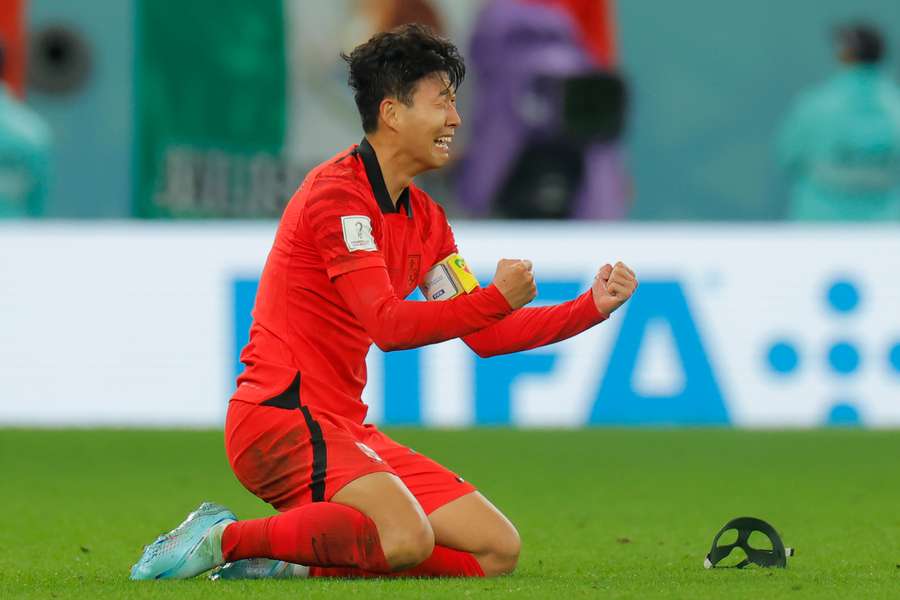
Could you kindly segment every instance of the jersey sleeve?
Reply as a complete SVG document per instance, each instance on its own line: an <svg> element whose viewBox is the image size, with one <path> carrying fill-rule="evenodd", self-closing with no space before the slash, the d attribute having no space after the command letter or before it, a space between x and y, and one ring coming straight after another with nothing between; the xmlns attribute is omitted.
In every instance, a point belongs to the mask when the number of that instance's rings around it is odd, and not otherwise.
<svg viewBox="0 0 900 600"><path fill-rule="evenodd" d="M306 226L313 244L319 252L325 265L328 277L332 280L342 274L371 267L385 267L385 262L379 243L382 235L378 217L371 205L361 194L352 189L347 189L346 181L330 181L321 184L312 192L305 211Z"/></svg>
<svg viewBox="0 0 900 600"><path fill-rule="evenodd" d="M573 300L553 306L521 308L497 322L462 338L465 343L482 358L528 350L558 342L577 335L603 321L609 317L598 311L593 299L593 293L590 289Z"/></svg>
<svg viewBox="0 0 900 600"><path fill-rule="evenodd" d="M436 302L408 301L397 297L385 269L368 269L363 271L348 273L335 279L334 284L348 307L377 346L384 351L399 350L418 347L468 335L502 319L514 311L502 294L494 285L446 301Z"/></svg>

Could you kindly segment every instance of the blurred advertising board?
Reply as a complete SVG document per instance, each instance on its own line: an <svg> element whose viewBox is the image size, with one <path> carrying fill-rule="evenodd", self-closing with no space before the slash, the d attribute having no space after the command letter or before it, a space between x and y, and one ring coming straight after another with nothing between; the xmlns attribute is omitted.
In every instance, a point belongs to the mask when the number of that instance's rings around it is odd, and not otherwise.
<svg viewBox="0 0 900 600"><path fill-rule="evenodd" d="M900 426L900 233L895 227L706 226L459 222L454 226L461 251L480 278L488 281L500 256L534 260L541 304L566 300L586 289L599 265L622 259L634 268L642 282L634 298L606 322L567 342L520 354L481 359L458 341L396 353L369 352L369 384L363 398L370 406L370 420L381 423L443 426L506 425L529 427L733 425L743 427L811 427L829 424L858 424L875 427ZM273 223L0 224L0 316L3 334L0 338L0 424L219 426L240 365L236 358L246 338L258 276L274 234Z"/></svg>

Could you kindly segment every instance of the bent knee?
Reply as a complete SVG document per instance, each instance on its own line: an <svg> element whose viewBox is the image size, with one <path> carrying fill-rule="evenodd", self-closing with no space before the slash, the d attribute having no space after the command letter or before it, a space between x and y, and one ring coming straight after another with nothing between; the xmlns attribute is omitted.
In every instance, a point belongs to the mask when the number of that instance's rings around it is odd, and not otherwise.
<svg viewBox="0 0 900 600"><path fill-rule="evenodd" d="M435 542L433 530L427 519L423 519L410 525L394 529L382 537L382 549L389 566L395 571L414 567L427 559L433 551Z"/></svg>
<svg viewBox="0 0 900 600"><path fill-rule="evenodd" d="M478 558L486 577L510 574L516 569L521 549L521 541L517 531L512 527L508 533L493 540L490 549Z"/></svg>

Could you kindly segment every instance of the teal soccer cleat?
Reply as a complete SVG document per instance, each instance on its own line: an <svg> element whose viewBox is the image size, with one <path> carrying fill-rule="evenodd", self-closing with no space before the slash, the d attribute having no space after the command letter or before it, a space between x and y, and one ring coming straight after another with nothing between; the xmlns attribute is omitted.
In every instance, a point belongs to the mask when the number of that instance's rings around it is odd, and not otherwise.
<svg viewBox="0 0 900 600"><path fill-rule="evenodd" d="M309 572L308 567L283 561L266 558L251 558L228 563L214 570L210 576L212 580L268 579L286 579L307 577Z"/></svg>
<svg viewBox="0 0 900 600"><path fill-rule="evenodd" d="M173 579L184 579L192 577L223 564L221 545L222 534L226 526L238 519L231 511L221 505L205 502L194 511L175 529L158 537L153 543L146 547L138 562L132 567L130 576L131 580Z"/></svg>

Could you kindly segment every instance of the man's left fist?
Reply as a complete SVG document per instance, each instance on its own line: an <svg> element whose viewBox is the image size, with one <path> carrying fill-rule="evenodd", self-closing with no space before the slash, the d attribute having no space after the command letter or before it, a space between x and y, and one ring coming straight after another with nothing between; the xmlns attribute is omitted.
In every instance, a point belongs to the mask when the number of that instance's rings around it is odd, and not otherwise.
<svg viewBox="0 0 900 600"><path fill-rule="evenodd" d="M614 267L607 263L599 269L592 286L593 299L599 312L608 316L630 298L638 286L638 282L633 271L622 262L617 262Z"/></svg>

